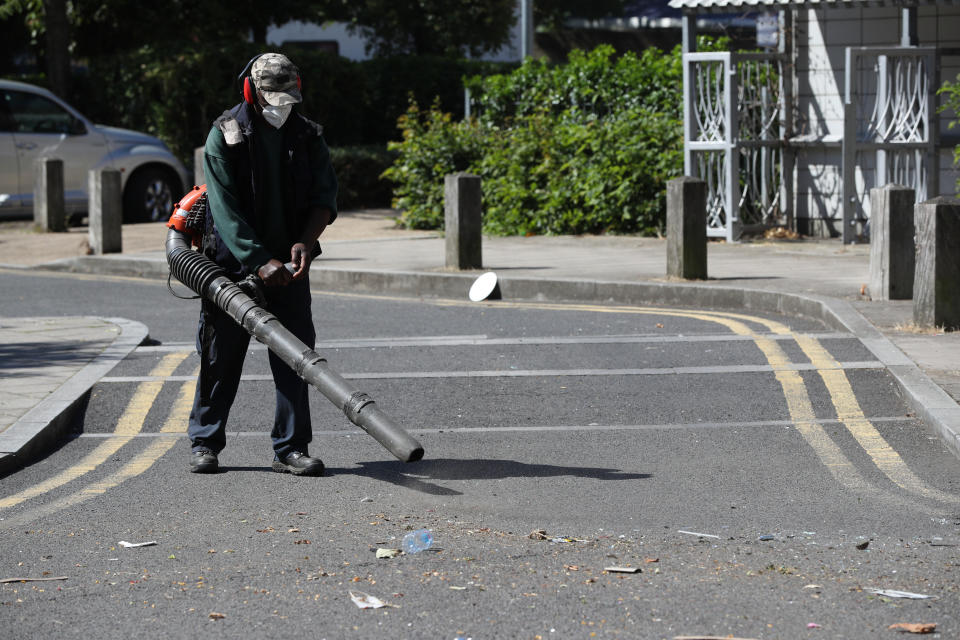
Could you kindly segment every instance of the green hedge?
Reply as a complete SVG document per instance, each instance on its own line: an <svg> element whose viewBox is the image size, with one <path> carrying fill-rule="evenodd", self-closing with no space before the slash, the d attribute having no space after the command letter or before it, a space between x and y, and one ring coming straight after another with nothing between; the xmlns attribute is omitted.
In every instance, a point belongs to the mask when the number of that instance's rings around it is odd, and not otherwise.
<svg viewBox="0 0 960 640"><path fill-rule="evenodd" d="M399 122L404 138L389 147L399 155L385 175L396 183L394 205L403 210L402 222L410 228L441 228L443 224L443 177L450 172L467 171L482 176L484 197L484 231L491 234L663 233L665 217L665 181L682 173L682 72L679 47L667 55L655 49L615 58L612 47L602 46L589 53L573 52L567 65L554 67L530 59L511 74L468 80L478 114L468 121L457 121L437 103L424 112L414 103Z"/></svg>
<svg viewBox="0 0 960 640"><path fill-rule="evenodd" d="M463 76L482 74L517 66L437 57L402 56L358 62L301 47L279 48L297 64L302 76L304 100L302 113L322 124L340 183L339 205L342 209L390 206L392 183L381 176L395 156L386 150L387 142L396 135L397 118L403 114L411 98L426 103L436 100L444 110L463 113ZM173 47L174 55L151 46L111 57L90 60L87 73L74 79L73 104L93 120L149 133L162 139L188 167L193 164L193 149L203 144L213 120L240 100L236 78L246 61L261 50L248 43L229 43L207 47Z"/></svg>
<svg viewBox="0 0 960 640"><path fill-rule="evenodd" d="M393 184L381 175L392 163L395 155L381 146L367 145L367 146L331 147L331 160L339 182L338 207L343 210L363 208L382 208L389 207L391 203Z"/></svg>
<svg viewBox="0 0 960 640"><path fill-rule="evenodd" d="M193 149L203 143L213 119L240 100L236 79L245 62L262 50L253 44L231 42L205 46L173 47L145 46L137 50L88 61L88 73L75 79L72 103L93 120L147 132L163 139L183 161L190 163ZM356 62L331 54L293 45L274 49L288 55L301 71L304 98L303 113L324 125L324 135L330 146L383 145L395 136L397 119L406 109L409 98L428 104L437 98L445 111L463 113L463 76L503 71L512 65L434 57L401 56Z"/></svg>

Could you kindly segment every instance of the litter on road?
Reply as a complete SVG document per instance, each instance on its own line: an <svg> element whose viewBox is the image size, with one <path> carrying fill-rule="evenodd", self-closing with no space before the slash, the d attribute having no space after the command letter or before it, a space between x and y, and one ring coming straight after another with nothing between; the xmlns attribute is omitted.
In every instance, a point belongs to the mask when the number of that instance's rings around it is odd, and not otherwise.
<svg viewBox="0 0 960 640"><path fill-rule="evenodd" d="M636 567L609 566L604 568L604 571L610 572L623 573L637 573L641 572L641 568Z"/></svg>
<svg viewBox="0 0 960 640"><path fill-rule="evenodd" d="M888 629L901 631L902 632L921 634L934 633L937 627L936 623L896 623L889 626Z"/></svg>
<svg viewBox="0 0 960 640"><path fill-rule="evenodd" d="M928 595L896 590L872 589L867 589L868 592L882 596L894 598L917 599L933 599L937 596Z"/></svg>
<svg viewBox="0 0 960 640"><path fill-rule="evenodd" d="M42 577L38 578L24 577L0 579L0 584L7 583L27 582L50 581L68 580L68 576L60 576L58 577Z"/></svg>
<svg viewBox="0 0 960 640"><path fill-rule="evenodd" d="M730 636L715 636L697 635L695 636L675 636L673 640L755 640L757 639L745 638L741 638Z"/></svg>
<svg viewBox="0 0 960 640"><path fill-rule="evenodd" d="M349 595L358 608L364 609L369 608L377 608L388 607L399 608L399 606L388 604L376 597L366 593L357 591L358 592L348 591Z"/></svg>
<svg viewBox="0 0 960 640"><path fill-rule="evenodd" d="M546 530L542 529L538 529L531 532L527 537L533 540L548 541L555 543L587 542L590 540L580 538L564 536L552 536L547 534Z"/></svg>
<svg viewBox="0 0 960 640"><path fill-rule="evenodd" d="M137 543L133 543L126 541L122 540L117 543L122 547L127 548L134 548L150 546L154 546L159 543L156 541L149 541Z"/></svg>
<svg viewBox="0 0 960 640"><path fill-rule="evenodd" d="M691 535L707 538L720 539L720 536L716 535L696 532L683 530L678 530L678 533L682 534Z"/></svg>
<svg viewBox="0 0 960 640"><path fill-rule="evenodd" d="M399 549L381 548L376 549L376 558L381 559L385 559L394 558L400 555L401 551Z"/></svg>

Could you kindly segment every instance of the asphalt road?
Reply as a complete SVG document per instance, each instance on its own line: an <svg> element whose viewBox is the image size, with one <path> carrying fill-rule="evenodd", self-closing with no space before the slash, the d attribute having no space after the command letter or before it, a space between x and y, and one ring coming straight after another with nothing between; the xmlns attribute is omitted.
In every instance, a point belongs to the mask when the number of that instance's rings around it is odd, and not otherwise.
<svg viewBox="0 0 960 640"><path fill-rule="evenodd" d="M960 638L960 469L955 458L906 410L889 375L855 339L805 319L684 309L413 300L314 293L320 353L423 442L426 459L403 466L318 394L311 397L315 436L311 449L329 468L324 478L296 478L270 472L273 401L265 350L254 346L249 355L217 476L187 473L188 441L182 437L198 360L191 347L199 303L174 300L161 282L0 272L3 315L118 315L146 323L156 344L139 348L95 387L76 435L48 457L0 480L0 576L68 579L0 584L0 627L5 638L253 637L304 634L312 638L666 638L707 635L753 638L856 638L894 636L890 624L936 622L939 638ZM433 550L377 560L377 548L396 548L407 530L432 528ZM391 606L360 610L349 592L374 595ZM920 600L873 593L875 588L933 596ZM122 548L120 541L158 543L143 548ZM638 573L604 571L611 566L634 567Z"/></svg>

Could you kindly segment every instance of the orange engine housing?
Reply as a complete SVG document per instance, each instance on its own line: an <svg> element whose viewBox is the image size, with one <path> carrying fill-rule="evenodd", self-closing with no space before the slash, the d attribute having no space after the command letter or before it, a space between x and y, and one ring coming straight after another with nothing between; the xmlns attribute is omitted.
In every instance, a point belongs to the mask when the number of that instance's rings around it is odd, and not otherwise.
<svg viewBox="0 0 960 640"><path fill-rule="evenodd" d="M176 205L167 226L172 229L186 233L190 238L193 246L199 247L203 236L206 218L206 183L192 188Z"/></svg>

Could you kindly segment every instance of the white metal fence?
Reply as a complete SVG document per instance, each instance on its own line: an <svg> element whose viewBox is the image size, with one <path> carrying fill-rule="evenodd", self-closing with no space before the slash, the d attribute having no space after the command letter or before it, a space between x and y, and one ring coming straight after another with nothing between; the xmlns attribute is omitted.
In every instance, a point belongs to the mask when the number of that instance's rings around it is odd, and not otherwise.
<svg viewBox="0 0 960 640"><path fill-rule="evenodd" d="M937 70L938 54L933 47L847 47L845 51L845 82L842 175L843 243L856 241L858 228L868 217L869 189L892 183L914 188L918 203L939 194L938 120L936 113Z"/></svg>
<svg viewBox="0 0 960 640"><path fill-rule="evenodd" d="M744 231L790 223L791 183L782 179L792 172L792 157L786 146L785 116L790 108L789 82L784 83L784 65L787 58L782 54L706 52L684 54L684 174L702 178L707 184L707 235L736 241Z"/></svg>

